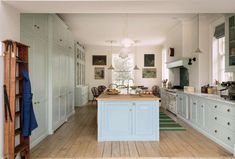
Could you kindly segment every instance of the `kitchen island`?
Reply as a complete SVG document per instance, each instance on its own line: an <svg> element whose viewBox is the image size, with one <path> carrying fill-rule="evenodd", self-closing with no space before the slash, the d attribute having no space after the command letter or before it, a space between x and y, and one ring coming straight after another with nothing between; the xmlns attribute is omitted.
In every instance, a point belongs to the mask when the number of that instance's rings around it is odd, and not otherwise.
<svg viewBox="0 0 235 159"><path fill-rule="evenodd" d="M98 104L98 141L159 141L159 102L160 98L152 96L145 96L124 94L114 95L107 95L105 92L97 98Z"/></svg>

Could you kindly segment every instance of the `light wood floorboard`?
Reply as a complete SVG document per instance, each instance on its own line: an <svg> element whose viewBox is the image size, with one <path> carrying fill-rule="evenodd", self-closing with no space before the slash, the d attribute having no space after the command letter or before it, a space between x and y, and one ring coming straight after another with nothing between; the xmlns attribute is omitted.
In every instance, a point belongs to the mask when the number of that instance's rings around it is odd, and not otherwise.
<svg viewBox="0 0 235 159"><path fill-rule="evenodd" d="M229 153L223 148L192 128L181 120L172 116L176 120L188 130L184 131L164 131L160 133L160 142L144 142L140 141L116 142L97 142L97 107L91 104L84 107L76 108L76 113L62 126L52 135L49 136L31 150L31 158L105 158L109 158L113 157L118 158L127 158L150 157L168 157L172 158L177 157L177 158L204 157L204 158L211 157L219 158L228 157L232 158L232 154Z"/></svg>

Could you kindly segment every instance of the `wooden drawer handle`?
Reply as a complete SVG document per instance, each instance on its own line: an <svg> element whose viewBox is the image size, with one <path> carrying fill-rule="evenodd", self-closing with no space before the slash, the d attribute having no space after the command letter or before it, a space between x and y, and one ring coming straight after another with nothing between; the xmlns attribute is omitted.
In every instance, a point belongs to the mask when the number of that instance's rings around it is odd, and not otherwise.
<svg viewBox="0 0 235 159"><path fill-rule="evenodd" d="M213 131L216 133L219 131L215 130Z"/></svg>
<svg viewBox="0 0 235 159"><path fill-rule="evenodd" d="M230 126L230 122L229 122L226 124Z"/></svg>
<svg viewBox="0 0 235 159"><path fill-rule="evenodd" d="M217 120L217 117L213 118L216 120Z"/></svg>
<svg viewBox="0 0 235 159"><path fill-rule="evenodd" d="M230 109L227 109L227 112L230 112Z"/></svg>
<svg viewBox="0 0 235 159"><path fill-rule="evenodd" d="M229 137L226 138L229 140L231 140L231 138Z"/></svg>

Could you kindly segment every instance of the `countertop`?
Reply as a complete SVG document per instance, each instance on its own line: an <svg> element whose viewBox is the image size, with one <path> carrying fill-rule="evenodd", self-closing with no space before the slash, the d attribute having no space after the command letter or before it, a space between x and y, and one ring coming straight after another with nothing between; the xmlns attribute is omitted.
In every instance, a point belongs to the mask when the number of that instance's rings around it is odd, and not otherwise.
<svg viewBox="0 0 235 159"><path fill-rule="evenodd" d="M132 94L125 94L113 95L109 95L104 92L105 93L103 93L96 99L99 100L160 100L160 98L155 96L143 96Z"/></svg>
<svg viewBox="0 0 235 159"><path fill-rule="evenodd" d="M235 100L233 100L225 99L219 96L220 95L213 94L209 94L197 92L185 92L182 90L173 89L161 88L163 89L170 92L182 93L186 94L193 95L201 97L208 99L214 100L219 102L223 102L229 104L231 104L235 106Z"/></svg>

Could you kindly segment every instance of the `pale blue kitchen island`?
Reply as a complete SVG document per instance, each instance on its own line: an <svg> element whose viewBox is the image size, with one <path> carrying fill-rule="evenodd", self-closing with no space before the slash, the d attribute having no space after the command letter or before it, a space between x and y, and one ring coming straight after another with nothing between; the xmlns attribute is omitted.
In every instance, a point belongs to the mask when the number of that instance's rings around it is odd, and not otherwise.
<svg viewBox="0 0 235 159"><path fill-rule="evenodd" d="M138 95L107 95L104 93L97 98L98 104L98 141L159 141L159 102L160 98L151 96L147 97L142 97Z"/></svg>

